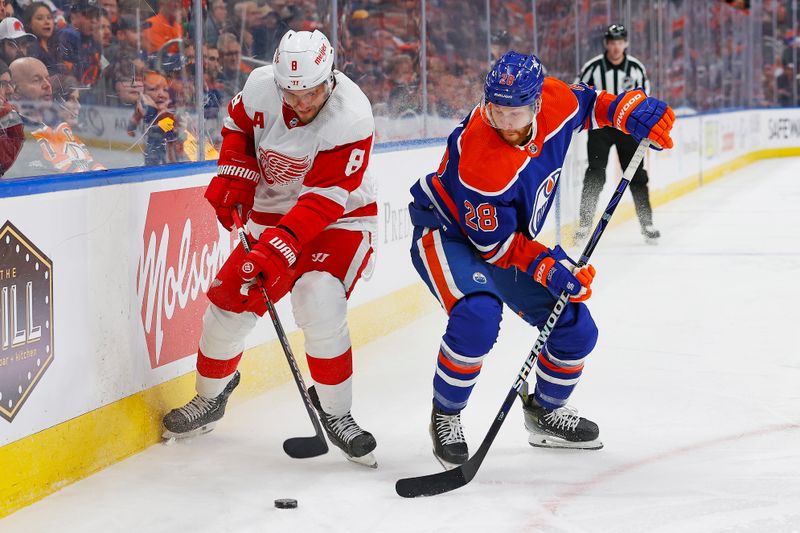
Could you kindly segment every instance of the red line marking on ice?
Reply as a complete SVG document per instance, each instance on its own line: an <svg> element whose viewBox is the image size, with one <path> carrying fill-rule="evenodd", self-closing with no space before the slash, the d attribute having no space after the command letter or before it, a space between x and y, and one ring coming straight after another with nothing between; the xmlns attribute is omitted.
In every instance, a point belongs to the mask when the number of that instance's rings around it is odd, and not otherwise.
<svg viewBox="0 0 800 533"><path fill-rule="evenodd" d="M543 506L549 514L538 513L522 530L527 531L531 530L537 531L548 523L550 515L554 515L563 504L590 491L595 487L606 482L611 478L624 474L640 467L686 453L712 447L732 441L760 436L771 433L776 433L800 429L800 424L782 424L770 426L756 430L717 438L683 446L656 454L633 462L621 465L596 475L592 478L584 482L574 484L568 489L546 502Z"/></svg>

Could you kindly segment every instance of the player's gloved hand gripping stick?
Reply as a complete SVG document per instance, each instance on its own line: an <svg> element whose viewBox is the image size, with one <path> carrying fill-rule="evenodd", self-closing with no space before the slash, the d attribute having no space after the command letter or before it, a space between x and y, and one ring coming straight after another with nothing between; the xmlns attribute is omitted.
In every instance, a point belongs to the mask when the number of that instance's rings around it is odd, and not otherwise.
<svg viewBox="0 0 800 533"><path fill-rule="evenodd" d="M511 408L517 395L522 387L570 298L570 294L565 290L561 294L539 335L533 347L478 450L467 462L451 470L424 476L400 479L396 484L396 491L400 496L409 497L430 496L450 491L466 485L474 478L491 445ZM642 160L646 151L651 143L650 139L645 137L641 141L613 195L585 248L577 264L578 269L586 265L629 183Z"/></svg>
<svg viewBox="0 0 800 533"><path fill-rule="evenodd" d="M308 393L302 376L275 308L263 285L264 275L259 273L257 280L259 288L273 324L297 386L300 392L316 433L314 437L296 437L285 440L283 444L284 451L292 458L309 458L324 454L328 451L328 446L319 420ZM232 220L236 229L238 237L246 253L251 253L251 247L238 210L234 207L231 211Z"/></svg>

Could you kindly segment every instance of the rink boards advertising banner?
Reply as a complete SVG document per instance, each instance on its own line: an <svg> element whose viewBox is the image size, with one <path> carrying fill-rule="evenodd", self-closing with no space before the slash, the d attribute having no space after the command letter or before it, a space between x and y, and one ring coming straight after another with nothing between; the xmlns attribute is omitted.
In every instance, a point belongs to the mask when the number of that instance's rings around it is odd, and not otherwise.
<svg viewBox="0 0 800 533"><path fill-rule="evenodd" d="M193 371L208 286L236 243L233 236L218 224L201 195L212 174L187 165L186 175L161 179L126 183L5 198L0 189L0 362L0 447ZM716 169L739 162L789 153L780 149L800 147L800 109L781 109L679 117L675 129L675 151L649 152L650 187L654 194L688 182L690 190ZM358 284L351 298L351 309L419 282L408 257L411 229L407 209L410 184L437 168L445 146L441 143L376 148L369 167L377 178L379 207L375 269L370 281ZM574 222L585 163L585 135L577 135L560 177L561 223L565 228ZM246 342L247 346L261 345L276 338L269 320L263 320ZM287 298L276 306L287 331L296 330ZM607 190L619 180L619 165L610 163ZM543 232L545 236L557 217L550 216ZM157 168L134 171L151 175Z"/></svg>
<svg viewBox="0 0 800 533"><path fill-rule="evenodd" d="M0 415L11 423L54 359L52 298L53 266L49 258L39 249L15 226L7 220L0 230Z"/></svg>
<svg viewBox="0 0 800 533"><path fill-rule="evenodd" d="M214 214L203 197L204 187L198 186L192 188L155 192L149 195L143 234L143 247L137 261L136 292L151 368L162 366L195 353L201 331L202 315L208 303L205 295L218 270L230 254L233 243L231 234L221 233Z"/></svg>

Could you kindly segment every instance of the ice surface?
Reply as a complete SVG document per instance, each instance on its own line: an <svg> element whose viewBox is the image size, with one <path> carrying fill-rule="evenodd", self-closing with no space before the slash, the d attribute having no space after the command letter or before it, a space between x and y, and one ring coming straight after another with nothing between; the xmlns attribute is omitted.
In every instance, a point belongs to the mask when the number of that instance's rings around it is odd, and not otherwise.
<svg viewBox="0 0 800 533"><path fill-rule="evenodd" d="M281 451L286 437L313 434L293 383L233 407L212 433L170 446L156 446L65 489L0 521L0 533L12 532L423 532L725 532L800 531L800 344L797 339L800 292L800 159L777 159L758 163L655 210L655 221L663 236L658 247L645 245L634 221L609 229L592 258L598 270L590 306L601 334L571 403L600 425L603 451L537 450L527 444L520 408L515 405L474 481L462 489L440 496L405 501L393 492L397 478L436 472L440 467L431 454L428 433L432 372L445 318L438 312L357 351L354 414L359 424L376 434L379 469L372 470L349 463L336 450L316 459L292 460ZM469 445L477 448L537 335L514 315L506 315L498 344L485 362L482 375L463 418ZM285 511L272 506L276 498L297 498L299 508Z"/></svg>

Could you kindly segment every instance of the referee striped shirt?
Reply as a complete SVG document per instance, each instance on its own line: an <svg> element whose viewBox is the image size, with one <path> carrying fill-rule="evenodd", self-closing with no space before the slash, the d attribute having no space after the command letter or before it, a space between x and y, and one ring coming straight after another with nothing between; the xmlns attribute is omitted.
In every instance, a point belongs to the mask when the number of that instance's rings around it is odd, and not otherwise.
<svg viewBox="0 0 800 533"><path fill-rule="evenodd" d="M632 56L625 54L622 62L618 65L614 65L609 62L604 53L591 59L585 63L576 82L583 82L597 89L601 89L615 95L641 86L646 94L650 94L650 87L645 68L641 62Z"/></svg>

